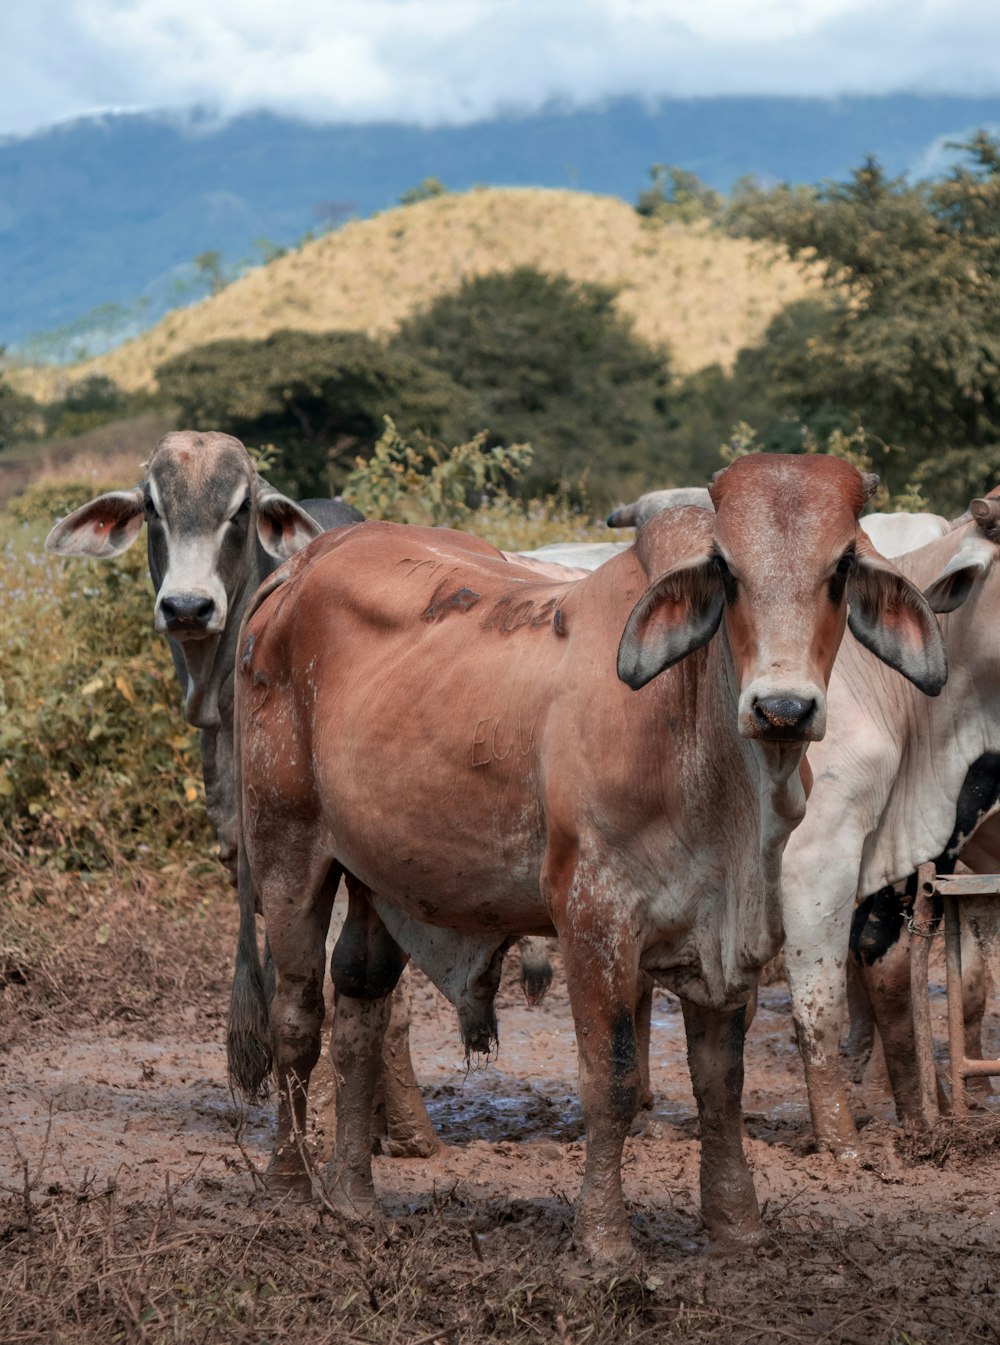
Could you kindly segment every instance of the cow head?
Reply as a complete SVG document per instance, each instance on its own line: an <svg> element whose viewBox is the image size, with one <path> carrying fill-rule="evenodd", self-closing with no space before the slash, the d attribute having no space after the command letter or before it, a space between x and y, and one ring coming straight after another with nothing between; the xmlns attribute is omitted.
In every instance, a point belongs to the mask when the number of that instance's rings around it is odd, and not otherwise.
<svg viewBox="0 0 1000 1345"><path fill-rule="evenodd" d="M277 560L287 559L321 532L321 526L259 476L243 444L223 433L186 431L167 434L153 450L143 481L131 491L106 492L73 512L53 529L45 542L48 550L65 555L118 556L133 544L146 522L149 567L156 593L154 627L182 647L188 678L185 712L189 721L205 728L218 717L217 702L208 685L219 644L230 623L233 603L239 597L248 597L263 576L256 561L258 545Z"/></svg>
<svg viewBox="0 0 1000 1345"><path fill-rule="evenodd" d="M724 621L737 685L739 732L745 737L779 744L821 739L826 728L826 690L846 623L862 644L928 694L938 695L948 675L942 637L930 607L918 590L874 550L858 523L861 508L878 483L839 459L816 456L749 455L716 475L710 490L716 512L685 510L659 514L641 530L635 548L649 575L655 575L669 556L673 564L655 578L628 620L619 650L618 675L636 689L710 640Z"/></svg>

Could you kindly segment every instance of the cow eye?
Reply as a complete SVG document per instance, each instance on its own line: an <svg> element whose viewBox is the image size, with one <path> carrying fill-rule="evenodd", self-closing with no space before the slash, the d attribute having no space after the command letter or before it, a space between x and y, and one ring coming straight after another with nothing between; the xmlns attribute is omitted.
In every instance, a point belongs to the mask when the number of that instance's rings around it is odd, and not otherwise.
<svg viewBox="0 0 1000 1345"><path fill-rule="evenodd" d="M144 496L144 506L147 518L154 519L159 519L160 515L156 508L150 493L146 492Z"/></svg>
<svg viewBox="0 0 1000 1345"><path fill-rule="evenodd" d="M715 566L721 577L726 601L731 605L736 601L738 587L738 581L723 556L718 552L713 552L713 559Z"/></svg>
<svg viewBox="0 0 1000 1345"><path fill-rule="evenodd" d="M250 497L248 496L243 500L235 514L230 520L230 524L237 525L249 514L250 508Z"/></svg>
<svg viewBox="0 0 1000 1345"><path fill-rule="evenodd" d="M856 564L856 555L853 549L845 552L841 557L834 572L829 579L829 595L831 602L838 607L843 598L847 579Z"/></svg>

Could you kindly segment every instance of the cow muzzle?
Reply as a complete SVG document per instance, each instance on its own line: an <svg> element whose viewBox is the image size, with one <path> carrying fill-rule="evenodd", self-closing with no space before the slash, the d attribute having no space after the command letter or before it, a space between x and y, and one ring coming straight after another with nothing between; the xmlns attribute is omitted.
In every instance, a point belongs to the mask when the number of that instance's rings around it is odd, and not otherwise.
<svg viewBox="0 0 1000 1345"><path fill-rule="evenodd" d="M820 740L825 735L826 721L826 697L813 688L765 688L758 685L749 687L740 697L739 712L739 730L742 736L766 742L783 743L800 743Z"/></svg>
<svg viewBox="0 0 1000 1345"><path fill-rule="evenodd" d="M156 605L156 629L180 641L201 639L219 632L224 624L226 614L219 612L218 605L210 595L191 593L162 594Z"/></svg>

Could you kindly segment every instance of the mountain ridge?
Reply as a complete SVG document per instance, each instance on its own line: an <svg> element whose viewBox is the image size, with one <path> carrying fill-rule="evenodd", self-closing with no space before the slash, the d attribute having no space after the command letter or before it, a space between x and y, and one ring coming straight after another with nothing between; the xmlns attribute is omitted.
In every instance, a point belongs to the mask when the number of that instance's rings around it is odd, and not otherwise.
<svg viewBox="0 0 1000 1345"><path fill-rule="evenodd" d="M942 162L942 141L982 125L1000 127L1000 98L897 95L862 98L716 98L664 100L654 106L623 98L590 108L551 108L459 126L431 128L385 123L320 126L260 112L221 122L207 115L106 113L0 141L0 343L24 343L32 334L71 324L99 305L119 305L124 323L149 323L177 304L177 284L191 287L195 255L217 250L231 266L254 255L259 239L284 247L350 213L364 217L395 204L402 192L433 175L458 192L482 182L497 186L572 187L634 201L654 162L676 163L724 192L742 175L804 183L844 175L872 152L893 175L914 168L930 172Z"/></svg>

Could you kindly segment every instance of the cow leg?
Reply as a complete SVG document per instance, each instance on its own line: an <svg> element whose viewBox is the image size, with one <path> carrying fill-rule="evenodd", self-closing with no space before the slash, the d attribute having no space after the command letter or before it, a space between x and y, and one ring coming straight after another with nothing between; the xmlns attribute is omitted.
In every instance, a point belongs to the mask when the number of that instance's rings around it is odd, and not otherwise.
<svg viewBox="0 0 1000 1345"><path fill-rule="evenodd" d="M717 1011L682 1000L691 1078L699 1115L701 1139L700 1186L703 1218L710 1236L710 1250L735 1251L761 1244L766 1237L748 1164L743 1150L741 1103L744 1073L745 1010Z"/></svg>
<svg viewBox="0 0 1000 1345"><path fill-rule="evenodd" d="M857 879L857 866L851 870L851 855L841 856L844 874L834 873L833 878L843 877L832 893L819 885L815 873L792 874L786 859L782 911L785 927L785 964L799 1048L803 1061L817 1148L846 1159L859 1157L861 1145L840 1069L839 1046L843 1016L844 977ZM815 892L814 900L804 900L804 893Z"/></svg>
<svg viewBox="0 0 1000 1345"><path fill-rule="evenodd" d="M965 1048L967 1059L983 1059L982 1029L987 1000L987 968L979 945L967 920L962 920L961 928L962 990ZM989 1076L975 1076L966 1080L965 1088L966 1094L978 1099L993 1094Z"/></svg>
<svg viewBox="0 0 1000 1345"><path fill-rule="evenodd" d="M654 1102L650 1072L651 1017L654 982L647 973L640 971L638 997L636 1011L636 1024L638 1055L641 1081L639 1105L640 1109L651 1110Z"/></svg>
<svg viewBox="0 0 1000 1345"><path fill-rule="evenodd" d="M578 1046L579 1089L587 1136L585 1170L574 1225L574 1244L585 1257L598 1264L617 1264L630 1260L633 1254L621 1181L621 1166L624 1143L639 1106L642 1083L636 1026L637 968L634 950L623 943L595 975L593 943L587 928L581 931L559 931Z"/></svg>
<svg viewBox="0 0 1000 1345"><path fill-rule="evenodd" d="M316 867L301 859L293 845L282 847L281 862L257 879L266 911L277 913L269 920L268 937L276 981L270 1009L271 1039L278 1099L277 1129L267 1182L272 1189L308 1195L312 1187L304 1155L309 1077L319 1056L321 1027L324 1015L325 934L340 873L335 865L317 882L309 873Z"/></svg>
<svg viewBox="0 0 1000 1345"><path fill-rule="evenodd" d="M854 1082L859 1084L865 1076L875 1045L875 1020L867 994L861 982L854 957L848 960L846 979L848 1030L842 1045L842 1052L848 1060Z"/></svg>
<svg viewBox="0 0 1000 1345"><path fill-rule="evenodd" d="M351 1217L367 1219L375 1212L376 1205L371 1163L372 1151L371 1132L373 1107L383 1042L390 1015L389 995L396 986L406 959L369 902L369 890L348 874L349 910L332 956L330 970L335 989L335 1009L330 1049L336 1083L336 1151L330 1171L330 1196L336 1206Z"/></svg>
<svg viewBox="0 0 1000 1345"><path fill-rule="evenodd" d="M916 1049L913 1024L910 973L912 936L907 927L898 893L886 889L864 900L857 910L852 924L850 950L853 968L860 986L869 1000L883 1048L886 1066L899 1120L922 1121L919 1081L915 1067Z"/></svg>
<svg viewBox="0 0 1000 1345"><path fill-rule="evenodd" d="M441 1145L428 1115L415 1075L410 1052L409 1035L411 1016L409 975L405 972L389 998L390 1012L381 1053L381 1080L384 1097L388 1153L394 1157L428 1157L437 1152Z"/></svg>

